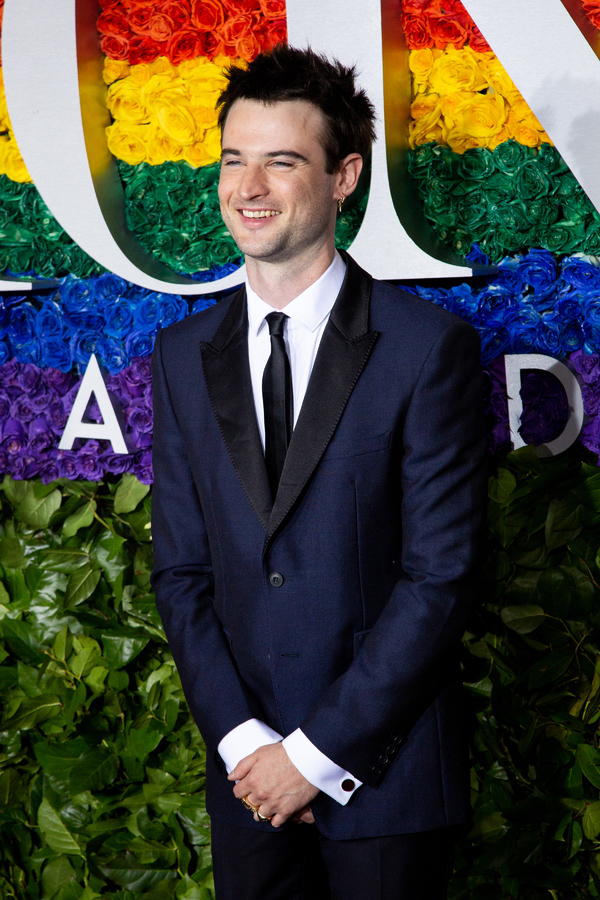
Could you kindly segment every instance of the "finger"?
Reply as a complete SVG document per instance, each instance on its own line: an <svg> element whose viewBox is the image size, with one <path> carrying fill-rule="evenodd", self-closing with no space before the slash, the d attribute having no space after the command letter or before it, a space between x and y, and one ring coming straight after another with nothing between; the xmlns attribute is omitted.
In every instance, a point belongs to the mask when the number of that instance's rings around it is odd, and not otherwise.
<svg viewBox="0 0 600 900"><path fill-rule="evenodd" d="M300 821L307 824L314 824L315 820L313 815L310 809L307 810L300 815Z"/></svg>
<svg viewBox="0 0 600 900"><path fill-rule="evenodd" d="M255 761L254 754L251 754L238 762L235 768L227 776L229 781L240 781L248 775L252 768Z"/></svg>
<svg viewBox="0 0 600 900"><path fill-rule="evenodd" d="M284 816L280 814L275 814L271 820L271 825L276 828L280 827L286 822L288 817Z"/></svg>

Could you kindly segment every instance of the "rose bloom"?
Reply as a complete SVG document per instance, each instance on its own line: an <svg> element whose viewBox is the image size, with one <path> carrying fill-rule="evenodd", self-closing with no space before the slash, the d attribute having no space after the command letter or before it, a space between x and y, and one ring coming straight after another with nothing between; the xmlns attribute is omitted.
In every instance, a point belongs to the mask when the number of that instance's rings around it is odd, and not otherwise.
<svg viewBox="0 0 600 900"><path fill-rule="evenodd" d="M169 59L174 65L178 65L186 59L190 59L203 54L204 50L204 34L196 29L191 27L187 27L176 32L169 41L166 47L166 54Z"/></svg>
<svg viewBox="0 0 600 900"><path fill-rule="evenodd" d="M224 13L222 3L217 0L193 0L191 11L191 21L194 26L202 31L213 32L221 27L224 21Z"/></svg>
<svg viewBox="0 0 600 900"><path fill-rule="evenodd" d="M496 94L477 95L459 104L455 111L455 119L458 129L465 134L478 138L486 139L500 132L506 121L508 110L503 98Z"/></svg>
<svg viewBox="0 0 600 900"><path fill-rule="evenodd" d="M162 13L158 12L152 15L148 23L147 33L150 38L160 43L165 42L170 39L175 30L175 24L172 18Z"/></svg>
<svg viewBox="0 0 600 900"><path fill-rule="evenodd" d="M101 40L101 50L106 56L114 60L128 60L129 54L129 40L123 37L114 35L104 35Z"/></svg>
<svg viewBox="0 0 600 900"><path fill-rule="evenodd" d="M169 75L173 77L177 75L177 70L165 56L161 56L151 65L151 71L153 75L158 75L160 76Z"/></svg>
<svg viewBox="0 0 600 900"><path fill-rule="evenodd" d="M131 65L143 63L150 64L160 55L160 49L154 42L147 38L136 36L131 39L129 49L129 61Z"/></svg>
<svg viewBox="0 0 600 900"><path fill-rule="evenodd" d="M260 0L260 7L263 14L267 19L272 19L284 17L286 14L286 9L285 0Z"/></svg>
<svg viewBox="0 0 600 900"><path fill-rule="evenodd" d="M224 8L232 15L257 12L260 10L260 5L259 0L222 0Z"/></svg>
<svg viewBox="0 0 600 900"><path fill-rule="evenodd" d="M440 99L439 95L431 93L433 94L419 94L411 105L411 116L414 121L417 121L421 119L425 116L432 113L436 110ZM439 109L438 111L438 118L439 116Z"/></svg>
<svg viewBox="0 0 600 900"><path fill-rule="evenodd" d="M207 58L212 59L224 52L224 44L222 38L218 32L206 32L204 42L204 51Z"/></svg>
<svg viewBox="0 0 600 900"><path fill-rule="evenodd" d="M462 91L480 91L487 87L487 79L478 65L477 60L469 49L459 50L449 47L433 64L429 78L429 82L433 91L441 95Z"/></svg>
<svg viewBox="0 0 600 900"><path fill-rule="evenodd" d="M120 79L124 78L130 73L130 67L128 62L124 60L116 60L108 58L104 62L103 79L106 84L109 85Z"/></svg>
<svg viewBox="0 0 600 900"><path fill-rule="evenodd" d="M154 64L141 63L135 65L130 68L130 75L128 80L130 84L137 86L138 90L141 90L151 78L154 71Z"/></svg>
<svg viewBox="0 0 600 900"><path fill-rule="evenodd" d="M583 4L583 8L586 15L595 26L600 29L600 3L593 0L584 0Z"/></svg>
<svg viewBox="0 0 600 900"><path fill-rule="evenodd" d="M168 135L158 126L154 126L147 144L147 160L150 165L161 165L167 162L176 162L182 160L184 148L182 144L174 140Z"/></svg>
<svg viewBox="0 0 600 900"><path fill-rule="evenodd" d="M419 16L425 11L430 1L431 0L403 0L402 7L403 12L407 15L414 15Z"/></svg>
<svg viewBox="0 0 600 900"><path fill-rule="evenodd" d="M118 36L128 38L131 36L131 30L128 19L122 11L116 10L110 10L102 13L97 20L98 31L103 35Z"/></svg>
<svg viewBox="0 0 600 900"><path fill-rule="evenodd" d="M207 130L202 140L195 143L184 148L184 159L195 168L211 164L217 162L220 158L220 130L216 126Z"/></svg>
<svg viewBox="0 0 600 900"><path fill-rule="evenodd" d="M137 165L145 161L147 156L147 142L151 133L151 125L122 124L116 121L106 129L109 150L116 157L131 165Z"/></svg>
<svg viewBox="0 0 600 900"><path fill-rule="evenodd" d="M2 140L0 147L1 156L0 159L0 171L4 172L11 181L21 183L28 183L32 181L14 138L6 141ZM5 137L0 135L1 138Z"/></svg>
<svg viewBox="0 0 600 900"><path fill-rule="evenodd" d="M128 78L116 82L109 87L107 105L114 119L130 123L141 124L149 121L149 113L142 101L140 87Z"/></svg>
<svg viewBox="0 0 600 900"><path fill-rule="evenodd" d="M260 53L262 49L257 37L256 32L252 31L246 34L235 43L235 49L238 56L246 61L251 62Z"/></svg>
<svg viewBox="0 0 600 900"><path fill-rule="evenodd" d="M479 58L479 64L485 75L491 87L493 87L494 91L506 97L512 93L516 93L517 90L511 78L493 54L478 54Z"/></svg>
<svg viewBox="0 0 600 900"><path fill-rule="evenodd" d="M284 18L266 20L265 26L261 32L261 41L264 51L271 51L276 45L287 42L287 20Z"/></svg>
<svg viewBox="0 0 600 900"><path fill-rule="evenodd" d="M148 36L148 25L153 12L152 8L149 6L133 9L130 13L128 19L131 30L136 34L142 36Z"/></svg>
<svg viewBox="0 0 600 900"><path fill-rule="evenodd" d="M164 0L159 6L159 11L163 14L171 18L175 24L176 31L177 30L190 24L191 10L190 3L186 0Z"/></svg>
<svg viewBox="0 0 600 900"><path fill-rule="evenodd" d="M469 35L469 29L454 18L446 17L433 17L428 19L428 30L435 46L441 49L447 48L450 45L458 49L463 47L467 40Z"/></svg>
<svg viewBox="0 0 600 900"><path fill-rule="evenodd" d="M230 45L234 45L243 37L252 30L254 26L258 24L257 18L250 13L241 13L238 15L230 15L226 21L222 29L223 40Z"/></svg>
<svg viewBox="0 0 600 900"><path fill-rule="evenodd" d="M185 145L193 143L198 138L198 128L190 105L178 98L176 104L171 103L169 97L159 99L153 104L151 112L168 137L180 144Z"/></svg>
<svg viewBox="0 0 600 900"><path fill-rule="evenodd" d="M172 104L176 104L180 102L188 103L188 93L185 82L182 78L173 77L173 75L152 75L142 90L142 99L144 103L152 113L154 106L157 102L163 102L168 101Z"/></svg>
<svg viewBox="0 0 600 900"><path fill-rule="evenodd" d="M432 42L427 26L427 22L424 16L402 15L402 23L407 43L408 49L421 49L431 46Z"/></svg>
<svg viewBox="0 0 600 900"><path fill-rule="evenodd" d="M470 32L469 43L472 49L478 52L491 52L491 47L487 42L479 29L476 25L472 25Z"/></svg>
<svg viewBox="0 0 600 900"><path fill-rule="evenodd" d="M417 122L411 122L409 128L409 141L411 148L424 144L432 142L439 143L443 143L443 132L440 120L440 110L437 108L426 114Z"/></svg>
<svg viewBox="0 0 600 900"><path fill-rule="evenodd" d="M426 80L430 72L434 62L439 56L441 51L428 48L423 48L419 50L411 50L409 53L409 67L411 72L418 80L422 81Z"/></svg>
<svg viewBox="0 0 600 900"><path fill-rule="evenodd" d="M508 114L507 125L507 130L510 138L515 139L520 144L530 147L538 147L541 142L541 137L540 133L531 122L517 120L512 111Z"/></svg>

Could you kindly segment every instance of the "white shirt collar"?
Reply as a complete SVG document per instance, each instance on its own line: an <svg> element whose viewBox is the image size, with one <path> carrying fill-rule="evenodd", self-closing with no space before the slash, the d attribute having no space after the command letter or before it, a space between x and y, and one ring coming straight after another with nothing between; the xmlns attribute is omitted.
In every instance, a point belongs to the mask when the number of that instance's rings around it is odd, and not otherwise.
<svg viewBox="0 0 600 900"><path fill-rule="evenodd" d="M285 307L283 311L295 322L300 324L313 333L330 313L341 288L345 276L346 265L336 249L333 261L330 266L317 281L312 284ZM248 307L249 333L256 336L263 325L266 316L273 312L274 308L264 301L251 287L246 276L246 291Z"/></svg>

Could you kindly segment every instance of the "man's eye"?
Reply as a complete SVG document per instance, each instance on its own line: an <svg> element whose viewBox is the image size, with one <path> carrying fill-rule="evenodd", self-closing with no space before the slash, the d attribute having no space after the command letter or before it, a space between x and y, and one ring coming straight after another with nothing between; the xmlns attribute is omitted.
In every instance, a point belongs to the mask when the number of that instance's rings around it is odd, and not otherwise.
<svg viewBox="0 0 600 900"><path fill-rule="evenodd" d="M222 159L220 164L224 167L229 167L241 165L241 161L236 159Z"/></svg>
<svg viewBox="0 0 600 900"><path fill-rule="evenodd" d="M274 160L272 164L276 167L281 168L290 168L292 167L292 163L282 160Z"/></svg>

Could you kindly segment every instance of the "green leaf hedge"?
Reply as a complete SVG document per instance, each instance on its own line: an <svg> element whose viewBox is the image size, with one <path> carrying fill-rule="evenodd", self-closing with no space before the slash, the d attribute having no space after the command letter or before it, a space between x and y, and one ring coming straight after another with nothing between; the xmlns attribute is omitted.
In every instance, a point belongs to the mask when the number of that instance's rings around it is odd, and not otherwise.
<svg viewBox="0 0 600 900"><path fill-rule="evenodd" d="M164 637L149 586L152 553L148 488L128 474L115 483L14 481L7 477L2 486L0 518L0 687L3 699L0 768L0 897L24 900L90 900L100 896L117 900L206 900L213 897L209 845L209 829L204 800L205 747L187 709L172 658Z"/></svg>
<svg viewBox="0 0 600 900"><path fill-rule="evenodd" d="M0 898L24 900L207 900L213 896L210 870L209 825L204 803L204 746L187 708L148 585L151 567L150 498L147 488L130 475L105 483L4 481L0 490L0 686L3 698L0 758ZM559 458L540 461L528 447L497 462L490 479L488 556L481 599L464 638L463 661L471 727L473 820L459 845L450 892L451 900L538 900L600 897L600 751L597 744L600 713L600 474L595 457L578 445Z"/></svg>

